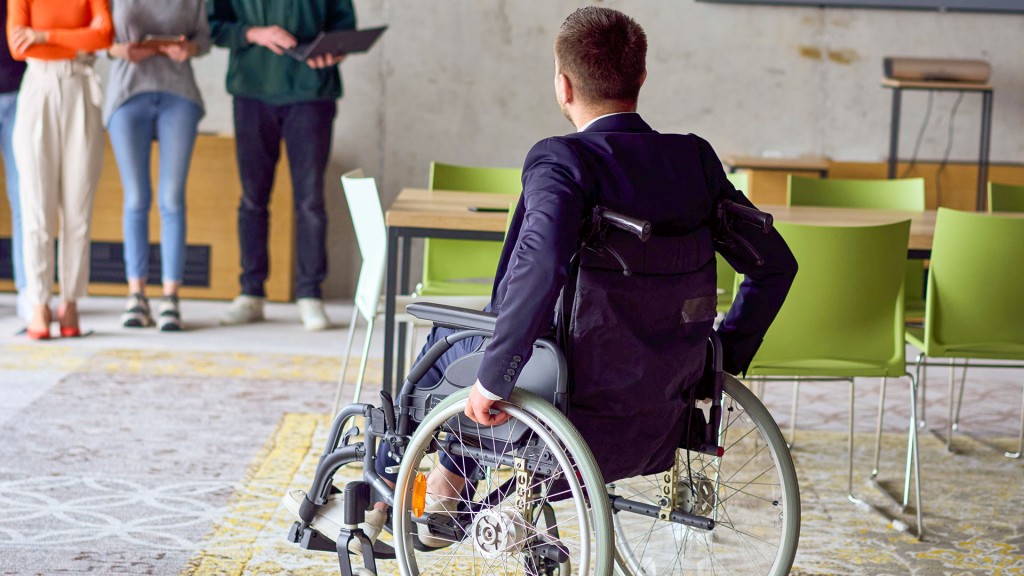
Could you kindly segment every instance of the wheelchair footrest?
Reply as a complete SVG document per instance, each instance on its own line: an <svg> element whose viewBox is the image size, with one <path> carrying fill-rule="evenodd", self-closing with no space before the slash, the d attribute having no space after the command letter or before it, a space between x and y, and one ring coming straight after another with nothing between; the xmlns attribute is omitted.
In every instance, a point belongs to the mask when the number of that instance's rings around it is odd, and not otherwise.
<svg viewBox="0 0 1024 576"><path fill-rule="evenodd" d="M331 538L322 534L311 527L301 528L301 522L295 522L292 526L288 536L289 541L297 544L302 548L310 550L337 553L336 542ZM373 552L376 559L392 560L396 558L396 552L394 548L386 543L379 540L373 544Z"/></svg>
<svg viewBox="0 0 1024 576"><path fill-rule="evenodd" d="M428 526L431 534L440 538L453 542L460 542L466 537L471 515L467 513L457 514L461 517L464 516L467 520L466 525L464 525L446 513L426 514L419 518L413 518L413 522L419 524L424 524ZM421 551L429 551L434 549L422 544L418 538L414 538L414 548Z"/></svg>

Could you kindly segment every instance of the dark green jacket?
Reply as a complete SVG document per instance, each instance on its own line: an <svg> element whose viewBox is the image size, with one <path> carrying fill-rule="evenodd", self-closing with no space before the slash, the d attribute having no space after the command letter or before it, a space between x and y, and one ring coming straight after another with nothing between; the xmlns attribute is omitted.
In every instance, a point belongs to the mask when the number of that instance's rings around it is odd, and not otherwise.
<svg viewBox="0 0 1024 576"><path fill-rule="evenodd" d="M246 42L245 32L249 27L277 25L294 35L299 43L311 41L319 32L355 28L356 20L351 0L208 0L209 20L213 42L217 45L231 49L226 82L227 90L232 95L256 99L275 105L289 104L319 100L334 100L342 95L341 79L336 66L315 70L287 55L276 55L267 48Z"/></svg>

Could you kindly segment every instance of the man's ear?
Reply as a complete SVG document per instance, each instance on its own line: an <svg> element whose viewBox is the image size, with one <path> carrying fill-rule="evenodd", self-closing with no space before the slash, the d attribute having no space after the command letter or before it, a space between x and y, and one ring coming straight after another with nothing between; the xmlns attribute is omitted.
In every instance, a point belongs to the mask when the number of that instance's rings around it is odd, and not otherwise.
<svg viewBox="0 0 1024 576"><path fill-rule="evenodd" d="M645 68L639 82L640 86L642 87L645 81L647 76L647 72L646 68Z"/></svg>
<svg viewBox="0 0 1024 576"><path fill-rule="evenodd" d="M571 103L573 100L573 92L571 83L568 77L564 73L559 73L556 81L559 87L559 91L563 101L558 104L565 105Z"/></svg>

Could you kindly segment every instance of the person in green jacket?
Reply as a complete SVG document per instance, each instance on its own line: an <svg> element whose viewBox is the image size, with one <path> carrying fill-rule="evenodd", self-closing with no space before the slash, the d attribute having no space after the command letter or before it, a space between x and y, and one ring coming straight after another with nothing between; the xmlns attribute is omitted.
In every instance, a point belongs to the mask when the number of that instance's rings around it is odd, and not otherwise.
<svg viewBox="0 0 1024 576"><path fill-rule="evenodd" d="M209 0L207 9L213 44L230 49L226 86L233 99L236 152L243 196L237 213L242 272L240 277L241 293L222 315L221 324L242 324L262 320L266 281L269 269L268 247L269 201L282 138L287 152L293 187L297 263L295 287L300 316L306 330L322 330L330 325L321 300L321 285L326 275L326 215L324 205L324 175L330 151L337 99L343 94L338 65L344 58L343 54L323 56L301 62L285 52L301 43L312 41L321 32L355 28L356 20L351 0Z"/></svg>

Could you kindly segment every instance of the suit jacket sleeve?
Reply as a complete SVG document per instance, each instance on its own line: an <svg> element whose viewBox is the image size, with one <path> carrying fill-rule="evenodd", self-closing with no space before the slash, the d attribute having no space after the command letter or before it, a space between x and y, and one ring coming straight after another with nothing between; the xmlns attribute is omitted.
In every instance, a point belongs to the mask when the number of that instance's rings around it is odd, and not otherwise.
<svg viewBox="0 0 1024 576"><path fill-rule="evenodd" d="M732 374L745 373L754 357L767 331L784 302L797 271L797 262L781 235L776 230L767 235L751 226L737 226L734 231L755 247L764 260L763 265L758 266L753 256L738 246L729 248L718 245L719 251L731 266L745 276L735 296L731 307L718 329L723 351L723 369ZM699 148L708 186L716 200L727 199L749 207L755 206L728 181L721 163L711 146L705 140L700 140Z"/></svg>
<svg viewBox="0 0 1024 576"><path fill-rule="evenodd" d="M569 145L557 139L547 139L535 145L526 158L523 173L523 201L525 213L506 273L507 292L498 312L493 339L487 348L477 377L487 391L507 399L514 388L521 370L532 354L533 342L552 327L557 298L567 279L570 261L579 241L579 230L584 204L582 176L578 160Z"/></svg>

